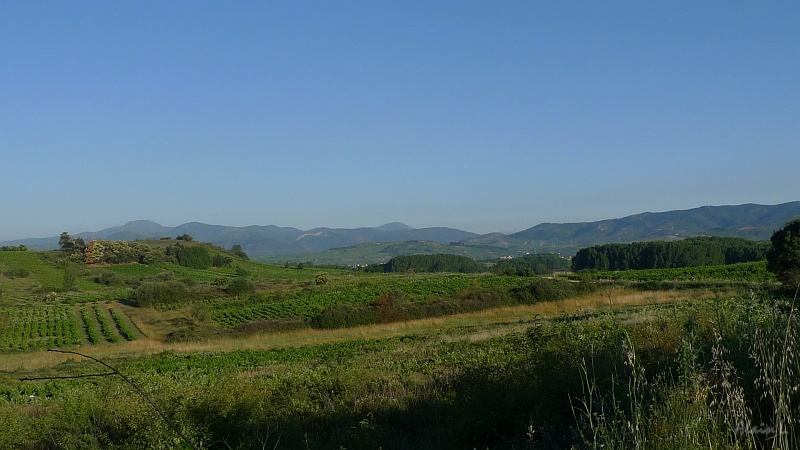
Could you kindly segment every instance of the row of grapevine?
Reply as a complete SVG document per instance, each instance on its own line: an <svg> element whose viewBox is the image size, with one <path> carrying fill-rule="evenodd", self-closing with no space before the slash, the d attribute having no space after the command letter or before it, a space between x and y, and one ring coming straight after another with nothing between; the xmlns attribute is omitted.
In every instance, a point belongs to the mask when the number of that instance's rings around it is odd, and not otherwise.
<svg viewBox="0 0 800 450"><path fill-rule="evenodd" d="M137 336L123 316L120 312L113 308L110 308L109 312L114 322L116 327L120 334L125 340L130 341L135 340Z"/></svg>
<svg viewBox="0 0 800 450"><path fill-rule="evenodd" d="M0 308L0 313L6 320L5 326L0 331L0 350L27 350L63 347L80 343L82 339L78 330L78 326L72 308L67 305L46 305L35 307L10 307Z"/></svg>
<svg viewBox="0 0 800 450"><path fill-rule="evenodd" d="M406 276L388 277L367 283L356 282L313 291L301 292L285 300L260 302L236 301L225 302L219 299L206 305L212 318L224 327L232 327L253 321L286 318L312 318L317 316L326 308L336 304L344 303L363 304L375 301L378 297L395 292L402 292L404 298L410 301L416 301L439 297L446 297L475 286L485 289L490 288L502 288L507 289L527 285L531 280L521 277L458 275L445 275L434 277Z"/></svg>
<svg viewBox="0 0 800 450"><path fill-rule="evenodd" d="M114 343L119 341L119 336L115 329L111 325L108 319L107 315L97 303L93 303L93 309L95 317L100 326L103 335L106 341Z"/></svg>
<svg viewBox="0 0 800 450"><path fill-rule="evenodd" d="M97 344L103 342L118 342L122 338L129 341L136 339L136 333L130 322L123 313L112 309L108 311L97 303L76 306L64 304L29 306L12 306L0 307L0 351L14 351L41 350L51 348L60 348L81 344L87 341L91 344Z"/></svg>
<svg viewBox="0 0 800 450"><path fill-rule="evenodd" d="M84 330L87 336L88 340L90 344L96 344L100 343L100 337L99 333L97 329L97 323L95 319L90 315L89 310L84 304L80 310L83 323Z"/></svg>
<svg viewBox="0 0 800 450"><path fill-rule="evenodd" d="M128 287L118 287L114 288L110 288L100 291L88 292L84 291L78 292L63 292L58 294L59 301L63 303L81 303L107 301L112 301L130 298L132 289Z"/></svg>

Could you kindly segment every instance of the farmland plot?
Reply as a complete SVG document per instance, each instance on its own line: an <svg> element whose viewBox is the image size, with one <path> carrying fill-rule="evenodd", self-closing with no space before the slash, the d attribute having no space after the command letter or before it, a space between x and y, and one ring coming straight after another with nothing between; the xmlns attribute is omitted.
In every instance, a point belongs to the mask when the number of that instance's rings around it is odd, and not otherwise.
<svg viewBox="0 0 800 450"><path fill-rule="evenodd" d="M64 304L29 306L12 306L0 307L0 351L25 351L44 350L50 348L61 348L88 343L93 344L108 342L112 343L124 340L135 340L137 335L128 317L121 311L104 309L97 303L72 305Z"/></svg>
<svg viewBox="0 0 800 450"><path fill-rule="evenodd" d="M82 343L82 339L78 329L78 323L71 305L43 305L35 307L4 307L0 309L3 325L0 329L0 350L31 350L63 347Z"/></svg>

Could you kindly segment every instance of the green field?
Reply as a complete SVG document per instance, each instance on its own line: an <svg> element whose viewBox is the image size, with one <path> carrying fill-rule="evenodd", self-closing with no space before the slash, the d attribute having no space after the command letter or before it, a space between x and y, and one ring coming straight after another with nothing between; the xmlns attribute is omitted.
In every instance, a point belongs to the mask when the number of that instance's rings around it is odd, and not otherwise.
<svg viewBox="0 0 800 450"><path fill-rule="evenodd" d="M760 283L774 281L776 277L767 270L766 260L760 262L723 265L662 269L631 270L623 271L590 271L572 276L573 279L587 278L599 280L652 281L717 281L722 280L726 281L753 282Z"/></svg>
<svg viewBox="0 0 800 450"><path fill-rule="evenodd" d="M795 418L800 414L800 373L792 368L800 354L796 347L800 335L790 293L782 291L762 263L662 271L592 272L544 277L482 274L368 273L352 270L254 262L236 257L225 267L192 268L169 262L66 266L58 252L0 252L0 413L4 419L0 448L154 448L253 449L270 448L425 449L500 448L795 448L800 434ZM133 381L177 428L178 434L135 387L93 360L46 349L82 353L104 361ZM66 270L75 278L65 284Z"/></svg>

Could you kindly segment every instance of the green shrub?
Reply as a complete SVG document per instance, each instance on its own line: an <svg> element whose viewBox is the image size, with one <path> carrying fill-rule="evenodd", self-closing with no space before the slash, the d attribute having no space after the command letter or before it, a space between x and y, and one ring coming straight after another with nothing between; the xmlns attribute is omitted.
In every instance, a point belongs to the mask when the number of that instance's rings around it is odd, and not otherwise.
<svg viewBox="0 0 800 450"><path fill-rule="evenodd" d="M124 284L123 279L119 278L117 274L112 272L104 272L97 276L94 277L94 282L99 284L103 284L107 286L115 286Z"/></svg>
<svg viewBox="0 0 800 450"><path fill-rule="evenodd" d="M168 281L164 282L143 282L134 292L134 301L137 306L143 307L184 302L190 300L190 293L187 287L183 283L174 281Z"/></svg>
<svg viewBox="0 0 800 450"><path fill-rule="evenodd" d="M519 303L528 304L546 301L554 301L590 293L596 290L596 285L589 282L572 282L558 279L542 278L535 278L528 286L513 289L512 293Z"/></svg>
<svg viewBox="0 0 800 450"><path fill-rule="evenodd" d="M176 257L179 264L186 267L198 269L207 269L211 267L213 260L211 254L207 248L201 246L194 245L190 246L177 246Z"/></svg>
<svg viewBox="0 0 800 450"><path fill-rule="evenodd" d="M223 255L217 252L212 259L212 267L229 267L233 261L233 257Z"/></svg>
<svg viewBox="0 0 800 450"><path fill-rule="evenodd" d="M226 292L231 295L240 295L254 292L255 288L252 282L248 279L244 277L236 277L231 280L227 283Z"/></svg>

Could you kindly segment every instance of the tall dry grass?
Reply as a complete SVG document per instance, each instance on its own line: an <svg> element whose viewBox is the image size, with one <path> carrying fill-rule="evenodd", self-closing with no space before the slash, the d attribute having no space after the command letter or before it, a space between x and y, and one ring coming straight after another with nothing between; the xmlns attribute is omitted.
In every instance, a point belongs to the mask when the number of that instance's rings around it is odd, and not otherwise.
<svg viewBox="0 0 800 450"><path fill-rule="evenodd" d="M585 446L595 449L774 449L800 449L800 326L797 322L795 304L797 297L797 292L789 305L767 305L756 311L757 317L744 317L751 323L734 331L746 331L746 336L724 336L715 328L712 333L713 342L708 352L700 349L705 344L691 331L683 340L677 356L677 372L649 378L644 376L644 369L637 361L635 349L628 338L622 343L627 371L614 379L611 392L600 392L597 381L591 376L590 363L584 361L582 378L584 394L573 406ZM729 356L730 351L725 347L725 342L749 343L749 365L739 359L740 370ZM754 372L755 377L750 384L745 384L746 377L740 372L742 363L744 370Z"/></svg>

